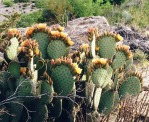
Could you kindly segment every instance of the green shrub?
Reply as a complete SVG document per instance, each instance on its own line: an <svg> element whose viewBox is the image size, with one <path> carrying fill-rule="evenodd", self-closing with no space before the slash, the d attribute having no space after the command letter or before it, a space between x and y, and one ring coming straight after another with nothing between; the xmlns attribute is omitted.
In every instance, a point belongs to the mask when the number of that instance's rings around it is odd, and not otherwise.
<svg viewBox="0 0 149 122"><path fill-rule="evenodd" d="M98 4L94 4L93 9L94 7L94 15L106 16L110 16L111 14L111 10L112 12L113 6L109 3L111 2L107 2L107 3L99 5Z"/></svg>
<svg viewBox="0 0 149 122"><path fill-rule="evenodd" d="M44 9L48 7L48 4L47 3L51 0L35 0L35 6L38 8L44 8Z"/></svg>
<svg viewBox="0 0 149 122"><path fill-rule="evenodd" d="M20 2L29 2L31 0L14 0L15 3Z"/></svg>
<svg viewBox="0 0 149 122"><path fill-rule="evenodd" d="M93 4L92 0L71 0L73 1L72 4L74 8L75 12L77 15L77 17L83 17L88 16L92 16L94 12L93 8Z"/></svg>
<svg viewBox="0 0 149 122"><path fill-rule="evenodd" d="M3 0L3 4L7 7L9 7L13 5L13 1L11 0Z"/></svg>
<svg viewBox="0 0 149 122"><path fill-rule="evenodd" d="M31 26L31 25L36 23L40 21L39 20L43 19L42 18L42 12L40 11L36 11L38 12L34 12L27 14L22 14L20 21L17 23L17 27L24 27Z"/></svg>

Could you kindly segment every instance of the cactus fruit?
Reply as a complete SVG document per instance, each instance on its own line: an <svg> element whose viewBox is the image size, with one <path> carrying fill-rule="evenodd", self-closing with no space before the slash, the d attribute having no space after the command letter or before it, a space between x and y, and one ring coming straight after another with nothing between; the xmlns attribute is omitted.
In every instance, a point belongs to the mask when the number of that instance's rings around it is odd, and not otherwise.
<svg viewBox="0 0 149 122"><path fill-rule="evenodd" d="M15 61L12 61L9 63L8 70L13 77L15 78L19 78L20 76L20 69L21 67L19 63Z"/></svg>
<svg viewBox="0 0 149 122"><path fill-rule="evenodd" d="M99 105L99 112L104 114L105 115L109 114L112 110L113 109L116 107L119 101L119 96L118 92L112 91L113 90L110 90L106 91L102 93Z"/></svg>

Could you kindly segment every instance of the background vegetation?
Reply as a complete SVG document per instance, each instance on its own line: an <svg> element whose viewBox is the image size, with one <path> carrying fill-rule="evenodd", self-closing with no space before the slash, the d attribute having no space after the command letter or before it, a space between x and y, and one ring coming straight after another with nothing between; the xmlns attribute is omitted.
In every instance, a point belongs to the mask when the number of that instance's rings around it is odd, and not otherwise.
<svg viewBox="0 0 149 122"><path fill-rule="evenodd" d="M66 22L75 18L91 16L105 16L110 24L122 23L130 25L134 25L140 28L146 28L149 23L149 1L147 0L63 0L63 2L60 1L62 0L42 0L44 1L39 0L35 0L31 2L35 2L35 6L40 10L35 12L37 13L26 14L22 14L21 21L16 25L22 27L26 27L31 25L37 22L46 22L50 24L58 23L62 24ZM13 1L9 0L4 0L4 4L8 4L5 6L11 6ZM28 2L28 0L16 0L13 2ZM6 2L8 1L12 2L10 3Z"/></svg>

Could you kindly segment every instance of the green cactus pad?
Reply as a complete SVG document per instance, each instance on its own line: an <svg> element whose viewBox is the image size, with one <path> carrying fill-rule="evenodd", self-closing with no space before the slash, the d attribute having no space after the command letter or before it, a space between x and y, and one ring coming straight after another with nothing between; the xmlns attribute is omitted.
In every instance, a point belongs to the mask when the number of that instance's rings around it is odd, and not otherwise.
<svg viewBox="0 0 149 122"><path fill-rule="evenodd" d="M40 69L44 66L44 61L42 60L38 60L36 66L35 70L39 70Z"/></svg>
<svg viewBox="0 0 149 122"><path fill-rule="evenodd" d="M100 102L99 105L98 109L99 107L99 112L104 114L105 115L109 114L112 110L113 109L116 107L119 101L119 97L118 93L111 90L107 90L109 91L105 91L101 96Z"/></svg>
<svg viewBox="0 0 149 122"><path fill-rule="evenodd" d="M97 86L95 87L100 87L104 84L107 74L107 70L103 68L99 68L94 71L93 70L92 78L92 82Z"/></svg>
<svg viewBox="0 0 149 122"><path fill-rule="evenodd" d="M66 66L64 65L59 65L61 66L56 66L52 71L51 78L52 78L54 90L58 95L63 96L67 96L72 90L74 85L74 81L73 76L71 73L70 69Z"/></svg>
<svg viewBox="0 0 149 122"><path fill-rule="evenodd" d="M33 83L32 79L23 77L21 77L17 80L16 84L16 88L18 88L17 91L17 95L20 96L28 96L36 94L35 93L35 87Z"/></svg>
<svg viewBox="0 0 149 122"><path fill-rule="evenodd" d="M48 109L50 114L49 113L50 117L54 117L57 118L61 115L62 111L62 99L60 99L54 98L51 104L48 105Z"/></svg>
<svg viewBox="0 0 149 122"><path fill-rule="evenodd" d="M19 63L15 61L14 61L10 62L10 63L8 67L8 70L13 77L15 78L19 78L20 76L20 69L21 67Z"/></svg>
<svg viewBox="0 0 149 122"><path fill-rule="evenodd" d="M5 96L6 91L9 89L7 82L10 76L11 76L10 73L5 71L1 71L0 74L0 87L2 96L6 97Z"/></svg>
<svg viewBox="0 0 149 122"><path fill-rule="evenodd" d="M39 47L39 51L40 50L42 54L42 58L45 58L43 59L47 58L48 54L47 56L47 48L49 41L49 35L47 33L43 32L37 32L33 34L31 38L34 40L35 39L38 43Z"/></svg>
<svg viewBox="0 0 149 122"><path fill-rule="evenodd" d="M62 40L53 40L55 41L51 40L47 48L48 55L50 59L62 58L60 57L65 56L69 55L68 54L68 49L69 49L66 45Z"/></svg>
<svg viewBox="0 0 149 122"><path fill-rule="evenodd" d="M23 109L23 103L20 101L13 101L8 104L9 109L9 113L14 116L10 116L10 118L11 122L19 122L19 120L20 120ZM7 91L7 97L8 97L14 94L15 93L11 91Z"/></svg>
<svg viewBox="0 0 149 122"><path fill-rule="evenodd" d="M122 51L117 51L114 59L112 65L113 69L115 69L119 68L125 64L127 59L127 58L124 52Z"/></svg>
<svg viewBox="0 0 149 122"><path fill-rule="evenodd" d="M48 110L46 105L44 105L38 104L40 105L36 105L36 111L33 115L32 120L32 122L47 122L48 116Z"/></svg>
<svg viewBox="0 0 149 122"><path fill-rule="evenodd" d="M6 57L10 60L15 60L17 57L18 53L18 49L19 43L17 38L15 37L11 39L10 42L11 43L10 46L9 45L6 49Z"/></svg>
<svg viewBox="0 0 149 122"><path fill-rule="evenodd" d="M41 94L47 94L42 96L40 101L44 104L46 104L51 103L51 102L53 98L53 94L54 90L53 89L53 85L51 85L47 82L49 81L44 80L43 82L42 80L41 89Z"/></svg>
<svg viewBox="0 0 149 122"><path fill-rule="evenodd" d="M112 81L111 80L113 74L113 70L111 66L109 66L107 70L107 74L104 84L103 83L102 88L104 88L108 85L106 84L110 84L108 83Z"/></svg>
<svg viewBox="0 0 149 122"><path fill-rule="evenodd" d="M0 114L0 118L1 122L9 122L9 117L11 116L7 113L5 113L1 115ZM2 105L0 106L0 110L5 109L3 110L7 110L6 106Z"/></svg>
<svg viewBox="0 0 149 122"><path fill-rule="evenodd" d="M139 78L138 78L134 76L131 76L127 78L126 81L123 82L120 87L119 92L120 97L124 98L127 94L132 95L138 95L140 93L141 89L141 84Z"/></svg>
<svg viewBox="0 0 149 122"><path fill-rule="evenodd" d="M98 40L99 51L98 49L98 55L102 58L112 59L112 58L114 55L116 51L115 46L116 46L116 42L114 37L110 36L105 36L101 38Z"/></svg>

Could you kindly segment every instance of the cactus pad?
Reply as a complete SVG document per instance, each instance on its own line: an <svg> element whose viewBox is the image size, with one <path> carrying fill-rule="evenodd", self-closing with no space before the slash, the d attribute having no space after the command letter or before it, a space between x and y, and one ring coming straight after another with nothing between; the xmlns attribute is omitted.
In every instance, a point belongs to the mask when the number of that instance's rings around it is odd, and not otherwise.
<svg viewBox="0 0 149 122"><path fill-rule="evenodd" d="M119 92L120 97L124 98L127 94L134 95L138 95L139 94L141 90L141 86L140 79L134 76L131 76L127 78L126 81L123 82L120 87Z"/></svg>
<svg viewBox="0 0 149 122"><path fill-rule="evenodd" d="M14 78L19 78L20 76L20 69L21 67L19 63L15 61L12 61L9 65L8 70L10 73Z"/></svg>
<svg viewBox="0 0 149 122"><path fill-rule="evenodd" d="M6 92L8 88L8 86L7 82L9 77L11 76L10 73L6 72L7 71L4 71L0 72L0 85L1 93L3 96Z"/></svg>
<svg viewBox="0 0 149 122"><path fill-rule="evenodd" d="M32 79L23 77L21 77L17 80L16 84L16 88L18 88L17 91L17 95L22 96L29 96L35 94L35 87L33 83Z"/></svg>
<svg viewBox="0 0 149 122"><path fill-rule="evenodd" d="M68 50L67 52L68 48L64 42L60 40L53 40L55 41L50 41L50 42L47 48L48 55L50 59L54 59L59 58L63 56L67 56L68 54Z"/></svg>
<svg viewBox="0 0 149 122"><path fill-rule="evenodd" d="M51 104L48 105L49 112L51 117L53 117L57 118L61 115L62 111L62 99L60 99L54 98Z"/></svg>
<svg viewBox="0 0 149 122"><path fill-rule="evenodd" d="M49 41L49 35L47 33L43 32L37 32L33 34L31 38L34 40L35 39L38 43L39 47L39 51L40 50L42 54L42 58L47 58L47 48Z"/></svg>
<svg viewBox="0 0 149 122"><path fill-rule="evenodd" d="M112 110L114 108L115 108L119 101L119 97L118 93L111 90L107 90L109 91L105 91L101 96L100 102L99 105L99 112L105 114L105 115L109 114Z"/></svg>
<svg viewBox="0 0 149 122"><path fill-rule="evenodd" d="M18 39L15 37L11 39L10 42L10 47L9 45L6 49L6 57L10 60L15 60L17 57L18 48L19 44Z"/></svg>
<svg viewBox="0 0 149 122"><path fill-rule="evenodd" d="M59 65L61 66L56 66L52 71L51 77L53 81L53 83L54 91L58 94L62 96L67 96L72 90L74 85L74 81L73 76L71 73L70 69L66 66L64 65Z"/></svg>
<svg viewBox="0 0 149 122"><path fill-rule="evenodd" d="M94 72L93 70L92 79L93 83L97 86L95 87L100 87L104 84L107 74L107 70L103 68L100 68L96 69Z"/></svg>
<svg viewBox="0 0 149 122"><path fill-rule="evenodd" d="M119 68L125 64L126 60L127 59L125 54L123 53L125 52L119 51L118 51L115 56L115 58L112 64L112 67L115 69Z"/></svg>
<svg viewBox="0 0 149 122"><path fill-rule="evenodd" d="M48 110L46 105L42 105L40 104L36 106L36 111L33 115L33 117L32 122L47 122L48 116Z"/></svg>
<svg viewBox="0 0 149 122"><path fill-rule="evenodd" d="M47 95L43 95L41 98L41 101L42 103L47 104L51 102L53 98L53 91L54 93L53 89L53 85L49 84L48 81L44 80L43 82L42 80L41 89L41 94L45 94Z"/></svg>
<svg viewBox="0 0 149 122"><path fill-rule="evenodd" d="M106 58L111 59L114 55L116 51L115 47L116 45L116 43L115 38L114 38L110 36L104 36L106 37L102 37L102 38L98 40L98 45L99 49L98 52L99 56L103 57L101 58Z"/></svg>

